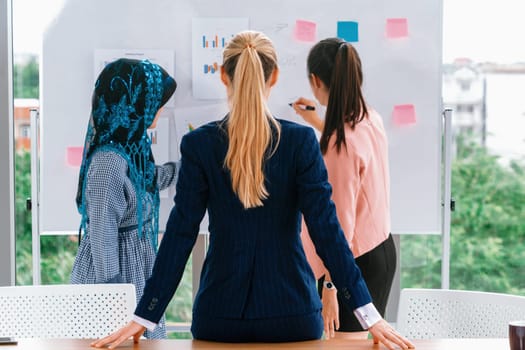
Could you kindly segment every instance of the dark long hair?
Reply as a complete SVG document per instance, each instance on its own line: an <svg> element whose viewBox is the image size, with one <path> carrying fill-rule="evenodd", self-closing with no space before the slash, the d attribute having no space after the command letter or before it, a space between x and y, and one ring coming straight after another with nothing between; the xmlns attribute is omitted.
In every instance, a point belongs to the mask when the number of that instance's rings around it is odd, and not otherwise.
<svg viewBox="0 0 525 350"><path fill-rule="evenodd" d="M352 129L365 118L368 113L363 95L361 90L363 78L361 63L358 53L352 45L338 38L329 38L320 41L310 50L307 61L307 67L310 79L312 79L312 74L316 75L329 89L329 95L324 126L320 141L320 147L323 154L327 151L330 137L335 134L335 145L338 153L342 145L346 145L344 128L346 123L350 123Z"/></svg>

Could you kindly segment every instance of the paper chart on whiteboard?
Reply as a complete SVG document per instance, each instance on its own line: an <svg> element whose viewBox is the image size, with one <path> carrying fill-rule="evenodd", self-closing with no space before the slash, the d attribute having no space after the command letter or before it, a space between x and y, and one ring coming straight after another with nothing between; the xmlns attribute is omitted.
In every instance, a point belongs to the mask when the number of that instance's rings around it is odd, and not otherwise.
<svg viewBox="0 0 525 350"><path fill-rule="evenodd" d="M249 23L248 18L225 18L216 17L212 18L192 18L192 75L193 97L196 99L226 99L226 93L219 76L219 68L222 61L222 52L227 43L236 33L248 29Z"/></svg>

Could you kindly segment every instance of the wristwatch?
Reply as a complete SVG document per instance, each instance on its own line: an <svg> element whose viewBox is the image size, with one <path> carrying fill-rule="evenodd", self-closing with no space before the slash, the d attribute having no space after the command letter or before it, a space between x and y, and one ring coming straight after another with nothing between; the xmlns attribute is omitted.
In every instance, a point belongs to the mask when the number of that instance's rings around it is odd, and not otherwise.
<svg viewBox="0 0 525 350"><path fill-rule="evenodd" d="M324 288L328 289L329 290L336 290L336 288L334 284L330 281L324 281L323 284Z"/></svg>

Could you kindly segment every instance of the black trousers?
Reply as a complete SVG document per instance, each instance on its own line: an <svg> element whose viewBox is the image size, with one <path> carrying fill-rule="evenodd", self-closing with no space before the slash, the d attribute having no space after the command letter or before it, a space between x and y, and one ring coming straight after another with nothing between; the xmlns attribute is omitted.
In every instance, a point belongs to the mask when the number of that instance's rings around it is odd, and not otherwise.
<svg viewBox="0 0 525 350"><path fill-rule="evenodd" d="M388 238L374 249L355 259L370 292L374 305L383 317L385 313L388 299L394 276L396 267L396 248L392 237L390 234ZM343 298L338 292L339 313L340 327L338 331L347 332L363 331L363 329L351 310L346 304ZM320 296L322 295L324 276L318 280L318 288Z"/></svg>

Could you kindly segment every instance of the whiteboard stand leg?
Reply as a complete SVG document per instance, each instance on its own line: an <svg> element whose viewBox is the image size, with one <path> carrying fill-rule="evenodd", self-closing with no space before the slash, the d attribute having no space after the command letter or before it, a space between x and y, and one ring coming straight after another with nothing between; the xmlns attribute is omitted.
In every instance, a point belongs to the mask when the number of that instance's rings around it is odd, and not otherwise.
<svg viewBox="0 0 525 350"><path fill-rule="evenodd" d="M444 181L443 188L444 189L442 207L442 254L441 277L441 289L450 289L450 233L451 211L451 159L452 137L452 128L451 123L452 113L452 109L445 109L442 114L444 119L444 139L444 146L443 150L444 154L443 159L444 168L443 181Z"/></svg>
<svg viewBox="0 0 525 350"><path fill-rule="evenodd" d="M39 213L40 212L39 189L40 170L39 167L39 112L35 109L31 109L30 113L31 151L31 204L32 226L32 258L33 280L33 285L41 285L40 251Z"/></svg>

